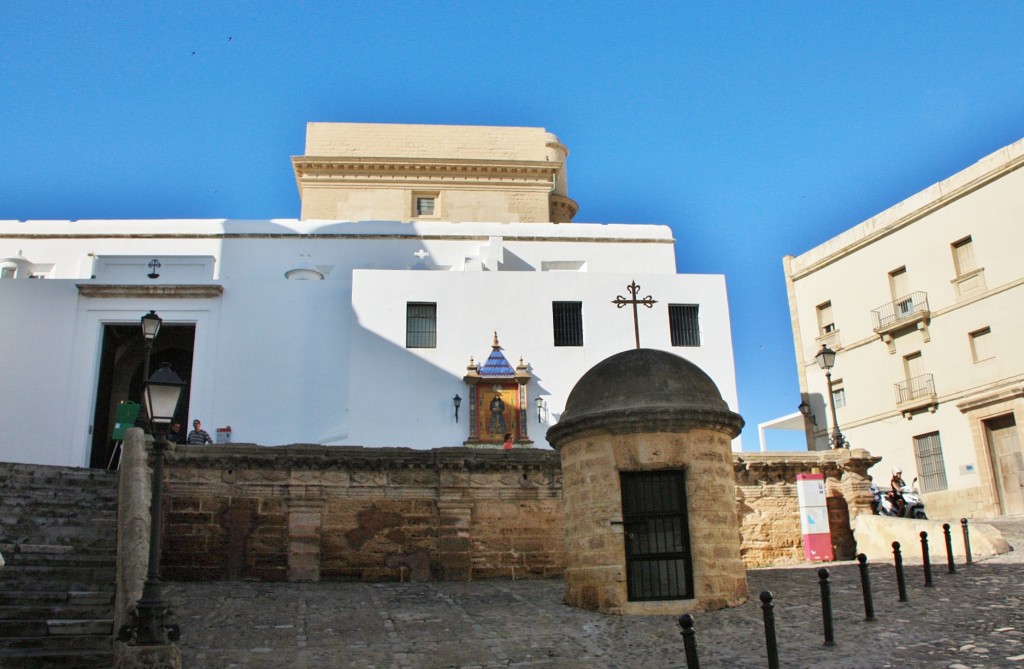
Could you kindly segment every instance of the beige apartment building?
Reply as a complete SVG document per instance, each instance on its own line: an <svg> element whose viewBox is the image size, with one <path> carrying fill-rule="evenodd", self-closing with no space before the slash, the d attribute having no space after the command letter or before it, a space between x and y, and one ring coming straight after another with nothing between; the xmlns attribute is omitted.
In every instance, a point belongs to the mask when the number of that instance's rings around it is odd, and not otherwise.
<svg viewBox="0 0 1024 669"><path fill-rule="evenodd" d="M804 423L809 449L829 449L832 424L825 373L814 358L824 345L837 352L831 376L838 423L849 444L884 458L870 473L886 489L893 466L901 466L907 482L916 476L930 517L982 517L1024 513L1024 461L1020 426L1024 421L1024 176L1024 140L1020 140L799 256L784 259L799 381L803 401L810 405Z"/></svg>

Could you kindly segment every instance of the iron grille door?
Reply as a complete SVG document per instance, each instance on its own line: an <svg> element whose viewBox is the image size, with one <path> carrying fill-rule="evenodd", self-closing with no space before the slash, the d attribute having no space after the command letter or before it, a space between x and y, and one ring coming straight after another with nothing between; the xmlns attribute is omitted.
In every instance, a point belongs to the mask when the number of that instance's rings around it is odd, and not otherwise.
<svg viewBox="0 0 1024 669"><path fill-rule="evenodd" d="M693 598L693 572L688 531L688 521L683 470L650 472L624 472L620 474L625 537L628 599L632 601L645 601Z"/></svg>

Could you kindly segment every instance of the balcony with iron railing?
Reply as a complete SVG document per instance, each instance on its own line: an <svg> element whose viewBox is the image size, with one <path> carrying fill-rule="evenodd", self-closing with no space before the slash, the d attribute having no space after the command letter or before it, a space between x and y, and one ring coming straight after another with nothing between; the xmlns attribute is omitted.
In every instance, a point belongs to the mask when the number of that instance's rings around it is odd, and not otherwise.
<svg viewBox="0 0 1024 669"><path fill-rule="evenodd" d="M910 418L914 412L926 409L934 413L937 406L937 395L935 389L933 374L926 373L895 384L895 389L897 408L903 413L904 417Z"/></svg>
<svg viewBox="0 0 1024 669"><path fill-rule="evenodd" d="M892 301L872 310L873 329L878 334L888 334L898 329L926 321L930 318L930 311L926 292L919 291Z"/></svg>

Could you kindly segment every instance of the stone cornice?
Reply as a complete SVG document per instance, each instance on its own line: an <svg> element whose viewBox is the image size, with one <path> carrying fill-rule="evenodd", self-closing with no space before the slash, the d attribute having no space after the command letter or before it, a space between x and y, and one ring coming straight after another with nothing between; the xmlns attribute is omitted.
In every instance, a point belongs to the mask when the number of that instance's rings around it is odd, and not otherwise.
<svg viewBox="0 0 1024 669"><path fill-rule="evenodd" d="M406 184L423 187L435 184L449 187L514 188L551 190L556 176L563 166L561 162L545 161L411 160L375 158L339 158L308 156L292 157L294 171L300 190L305 186L320 184L376 185L395 186Z"/></svg>
<svg viewBox="0 0 1024 669"><path fill-rule="evenodd" d="M849 229L821 245L793 259L792 264L796 264L820 252L820 257L799 268L791 274L792 280L799 280L893 233L918 221L989 184L1024 166L1024 155L1018 142L995 152L992 156L1012 150L1015 155L1011 155L993 168L985 164L985 159L889 208L880 214ZM874 229L870 229L880 220L909 205L911 209L908 213ZM938 188L939 195L932 197L928 192ZM836 250L826 249L833 244Z"/></svg>
<svg viewBox="0 0 1024 669"><path fill-rule="evenodd" d="M672 433L703 429L725 433L731 438L738 436L744 424L742 417L734 412L709 409L656 408L650 408L587 414L577 419L564 419L550 428L545 436L550 445L557 450L570 441L597 434L615 434Z"/></svg>
<svg viewBox="0 0 1024 669"><path fill-rule="evenodd" d="M230 444L209 446L174 445L167 453L167 463L179 466L223 468L300 470L340 470L387 471L417 469L436 471L453 470L473 472L519 470L528 471L561 469L558 453L540 449L486 450L456 447L425 450L405 448L369 448L358 446L328 446L309 444L269 447L252 444Z"/></svg>
<svg viewBox="0 0 1024 669"><path fill-rule="evenodd" d="M136 285L126 284L95 284L81 283L76 285L82 296L92 298L137 298L160 299L208 299L219 298L223 293L223 286L216 284L158 285L140 284Z"/></svg>
<svg viewBox="0 0 1024 669"><path fill-rule="evenodd" d="M976 395L968 398L963 401L956 404L956 406L962 413L966 413L1004 402L1015 400L1024 397L1024 386L1019 379L1009 386L997 389L979 396Z"/></svg>
<svg viewBox="0 0 1024 669"><path fill-rule="evenodd" d="M881 460L863 449L840 449L829 451L762 453L746 452L734 454L734 469L737 485L755 485L785 483L793 484L796 480L796 475L811 473L812 468L816 468L828 479L841 479L846 472L865 477L869 468Z"/></svg>

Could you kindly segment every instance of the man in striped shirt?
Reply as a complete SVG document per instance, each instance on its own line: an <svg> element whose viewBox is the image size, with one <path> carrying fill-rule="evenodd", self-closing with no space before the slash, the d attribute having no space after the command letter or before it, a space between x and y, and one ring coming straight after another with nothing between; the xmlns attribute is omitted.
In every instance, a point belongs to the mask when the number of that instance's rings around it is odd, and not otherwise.
<svg viewBox="0 0 1024 669"><path fill-rule="evenodd" d="M193 430L189 432L186 443L190 445L199 445L212 444L213 440L207 432L201 428L201 422L197 419L193 421Z"/></svg>

